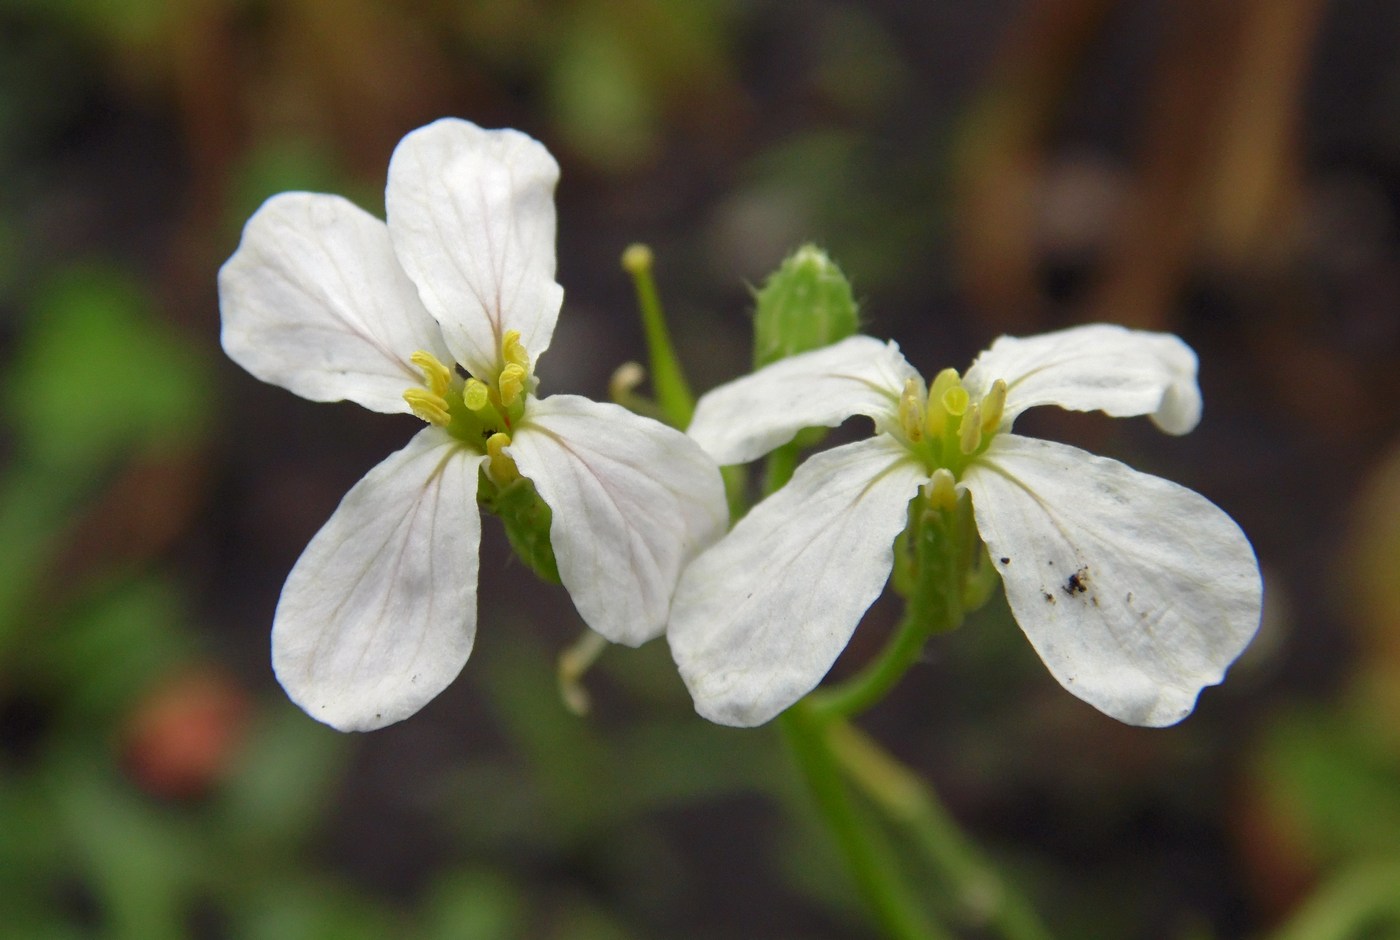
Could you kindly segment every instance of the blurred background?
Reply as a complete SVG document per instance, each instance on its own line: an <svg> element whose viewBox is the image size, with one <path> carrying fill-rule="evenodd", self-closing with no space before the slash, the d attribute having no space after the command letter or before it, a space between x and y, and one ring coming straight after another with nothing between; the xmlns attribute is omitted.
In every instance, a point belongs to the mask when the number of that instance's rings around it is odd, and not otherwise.
<svg viewBox="0 0 1400 940"><path fill-rule="evenodd" d="M1203 492L1252 536L1267 580L1265 622L1252 648L1182 726L1153 732L1116 725L1054 684L998 600L946 638L862 724L924 777L1065 938L1212 938L1400 937L1400 180L1400 4L1383 0L556 0L0 0L0 918L5 936L149 938L858 938L874 936L773 730L718 729L695 717L662 643L608 651L588 678L593 715L569 715L555 690L555 658L583 628L562 589L540 587L487 520L477 648L458 682L412 720L369 735L342 736L311 721L283 697L268 666L268 632L283 577L348 487L417 429L415 420L308 402L247 376L220 354L215 274L261 199L288 188L338 192L381 214L388 156L402 134L444 114L527 131L559 158L559 278L567 294L543 389L603 397L613 368L645 352L619 254L634 239L651 243L677 342L700 391L748 369L750 290L803 240L824 246L853 279L869 333L896 338L925 374L966 363L993 338L1099 319L1179 333L1199 351L1207 416L1196 434L1168 440L1145 423L1035 412L1019 427L1109 454ZM843 675L878 648L896 610L881 602L835 669Z"/></svg>

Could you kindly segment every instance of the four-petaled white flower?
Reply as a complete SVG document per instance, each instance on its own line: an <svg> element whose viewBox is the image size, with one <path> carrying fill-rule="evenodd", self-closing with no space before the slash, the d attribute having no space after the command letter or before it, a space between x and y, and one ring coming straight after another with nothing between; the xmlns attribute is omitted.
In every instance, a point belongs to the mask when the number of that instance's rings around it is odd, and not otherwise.
<svg viewBox="0 0 1400 940"><path fill-rule="evenodd" d="M447 118L408 134L392 154L386 193L387 224L334 195L287 193L269 199L248 222L239 247L218 275L224 350L253 375L315 401L350 400L378 412L413 412L429 424L402 449L385 459L352 488L291 571L276 610L272 637L274 669L289 696L315 718L342 730L376 729L413 714L454 679L469 656L475 633L480 518L477 503L479 471L500 487L526 477L553 513L549 532L561 580L588 626L609 640L634 645L661 634L682 564L724 531L727 518L719 470L695 443L679 432L620 408L568 394L536 399L533 364L549 345L564 292L554 280L556 163L544 147L524 134Z"/></svg>
<svg viewBox="0 0 1400 940"><path fill-rule="evenodd" d="M688 432L723 465L750 461L784 443L803 427L834 426L855 413L875 419L876 436L811 456L780 491L766 499L688 567L676 592L667 638L700 714L723 724L749 726L767 721L815 687L844 648L862 614L881 592L893 566L893 541L906 524L908 502L921 487L937 504L968 492L977 528L1002 578L1012 614L1051 672L1066 689L1113 717L1135 725L1168 726L1189 714L1202 687L1219 682L1259 624L1262 583L1248 539L1225 513L1194 491L1072 447L1009 433L1014 419L1028 408L1047 404L1122 417L1147 414L1166 432L1183 435L1197 424L1201 409L1194 353L1175 336L1093 324L1029 338L1000 337L963 376L945 369L929 388L893 345L862 336L778 362L703 396Z"/></svg>

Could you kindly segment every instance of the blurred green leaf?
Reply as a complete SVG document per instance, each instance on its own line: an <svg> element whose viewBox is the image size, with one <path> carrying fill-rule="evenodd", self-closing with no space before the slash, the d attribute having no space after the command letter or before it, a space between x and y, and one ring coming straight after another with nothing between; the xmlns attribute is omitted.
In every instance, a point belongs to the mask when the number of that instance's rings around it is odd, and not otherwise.
<svg viewBox="0 0 1400 940"><path fill-rule="evenodd" d="M1400 863L1393 861L1386 863L1361 863L1349 867L1323 884L1282 929L1272 935L1273 940L1382 940L1400 935Z"/></svg>
<svg viewBox="0 0 1400 940"><path fill-rule="evenodd" d="M170 33L177 17L185 5L167 0L5 0L0 5L0 12L22 15L55 26L65 26L77 29L101 41L110 48L148 48Z"/></svg>
<svg viewBox="0 0 1400 940"><path fill-rule="evenodd" d="M1296 810L1299 817L1292 822L1302 825L1319 856L1332 860L1362 855L1400 857L1400 761L1383 734L1374 732L1369 721L1340 709L1336 712L1297 712L1279 721L1264 743L1258 761L1258 777L1277 797L1280 805Z"/></svg>
<svg viewBox="0 0 1400 940"><path fill-rule="evenodd" d="M62 523L72 502L74 481L67 477L49 472L40 465L9 467L0 479L0 661L5 658L12 637L22 618L34 612L32 593L36 580L53 555L63 533Z"/></svg>
<svg viewBox="0 0 1400 940"><path fill-rule="evenodd" d="M99 917L105 928L104 935L115 940L177 940L186 934L185 920L192 910L196 890L207 879L211 864L205 845L183 818L165 813L122 784L98 754L76 750L59 751L45 769L44 785L52 797L57 816L57 835L74 854L76 870L95 894Z"/></svg>
<svg viewBox="0 0 1400 940"><path fill-rule="evenodd" d="M363 893L342 885L316 880L299 872L278 871L275 876L262 883L260 890L247 894L230 911L233 927L229 935L247 940L376 940L408 934L398 928L398 919L367 901Z"/></svg>
<svg viewBox="0 0 1400 940"><path fill-rule="evenodd" d="M201 354L159 322L142 288L129 276L101 268L72 268L61 273L40 290L26 335L0 392L18 439L21 457L59 474L84 472L112 458L154 446L187 447L207 432L210 401Z"/></svg>
<svg viewBox="0 0 1400 940"><path fill-rule="evenodd" d="M550 90L556 122L570 145L596 165L622 169L647 159L655 149L657 126L655 89L642 73L619 33L602 24L585 21L568 32L550 74Z"/></svg>
<svg viewBox="0 0 1400 940"><path fill-rule="evenodd" d="M185 614L175 586L167 581L154 577L120 583L86 603L61 622L44 624L44 642L30 649L25 666L44 676L54 693L51 697L68 720L80 726L102 728L114 714L124 712L138 695L188 650L190 639L186 629Z"/></svg>
<svg viewBox="0 0 1400 940"><path fill-rule="evenodd" d="M436 881L427 900L422 929L417 935L424 940L507 940L528 935L524 929L526 901L518 887L501 874L484 870L460 870L446 873Z"/></svg>
<svg viewBox="0 0 1400 940"><path fill-rule="evenodd" d="M243 225L266 199L275 194L287 191L305 191L341 194L365 210L382 218L384 213L382 180L370 186L348 173L331 143L308 134L270 137L259 141L234 171L224 226L234 241Z"/></svg>
<svg viewBox="0 0 1400 940"><path fill-rule="evenodd" d="M219 793L214 812L233 846L245 853L251 863L270 854L289 851L325 824L326 809L344 770L351 739L310 720L300 712L280 703L259 717L248 738L234 773Z"/></svg>

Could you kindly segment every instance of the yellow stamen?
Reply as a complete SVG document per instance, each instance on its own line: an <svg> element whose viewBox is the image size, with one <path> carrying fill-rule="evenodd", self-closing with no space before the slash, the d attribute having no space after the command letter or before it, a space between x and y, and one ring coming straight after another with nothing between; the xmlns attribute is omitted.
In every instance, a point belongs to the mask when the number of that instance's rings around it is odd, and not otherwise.
<svg viewBox="0 0 1400 940"><path fill-rule="evenodd" d="M488 457L487 469L492 481L499 485L506 485L520 478L517 466L511 457L503 452L503 448L510 446L511 438L507 433L497 432L487 439L486 446Z"/></svg>
<svg viewBox="0 0 1400 940"><path fill-rule="evenodd" d="M963 454L970 455L974 453L981 444L982 432L982 424L979 404L973 403L963 416L959 431L959 446Z"/></svg>
<svg viewBox="0 0 1400 940"><path fill-rule="evenodd" d="M442 396L423 388L411 388L403 393L403 397L415 415L427 423L445 428L451 421L447 402Z"/></svg>
<svg viewBox="0 0 1400 940"><path fill-rule="evenodd" d="M440 398L444 396L450 386L452 375L451 370L431 353L420 349L411 355L410 361L420 369L424 376L424 382L430 392Z"/></svg>
<svg viewBox="0 0 1400 940"><path fill-rule="evenodd" d="M478 413L489 405L489 388L485 383L472 376L466 381L463 391L463 401L467 408L474 413Z"/></svg>
<svg viewBox="0 0 1400 940"><path fill-rule="evenodd" d="M924 407L918 380L910 377L906 382L898 407L898 412L901 428L907 439L913 444L921 440L923 435Z"/></svg>
<svg viewBox="0 0 1400 940"><path fill-rule="evenodd" d="M957 502L956 481L950 470L940 467L932 475L925 489L927 499L932 508L940 510L951 510L956 507Z"/></svg>
<svg viewBox="0 0 1400 940"><path fill-rule="evenodd" d="M999 427L1003 416L1007 392L1007 386L1005 380L999 379L993 383L992 387L982 401L982 433L987 434L995 432Z"/></svg>
<svg viewBox="0 0 1400 940"><path fill-rule="evenodd" d="M498 379L498 387L502 405L508 407L513 404L524 390L527 377L526 369L517 363L510 363L503 368Z"/></svg>
<svg viewBox="0 0 1400 940"><path fill-rule="evenodd" d="M502 357L505 363L517 365L528 373L530 365L530 359L527 351L520 341L520 334L518 330L507 330L502 341Z"/></svg>

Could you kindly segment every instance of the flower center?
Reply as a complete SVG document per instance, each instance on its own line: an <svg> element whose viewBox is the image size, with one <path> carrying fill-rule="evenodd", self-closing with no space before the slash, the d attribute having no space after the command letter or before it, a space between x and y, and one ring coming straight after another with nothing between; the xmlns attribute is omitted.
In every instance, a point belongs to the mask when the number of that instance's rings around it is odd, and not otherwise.
<svg viewBox="0 0 1400 940"><path fill-rule="evenodd" d="M971 461L985 450L996 433L1003 417L1007 388L1003 380L998 379L979 401L972 398L955 369L949 368L938 373L925 394L923 383L915 378L909 379L899 400L897 425L889 430L922 460L933 478L946 486L956 480Z"/></svg>
<svg viewBox="0 0 1400 940"><path fill-rule="evenodd" d="M510 444L512 430L523 416L533 382L530 359L517 330L509 330L502 339L500 360L503 364L498 374L489 382L474 376L461 377L431 353L419 350L410 359L424 374L423 384L406 390L403 396L416 416L428 423L442 428L477 452L489 454L488 472L498 484L508 483L519 476L513 460L501 450Z"/></svg>

